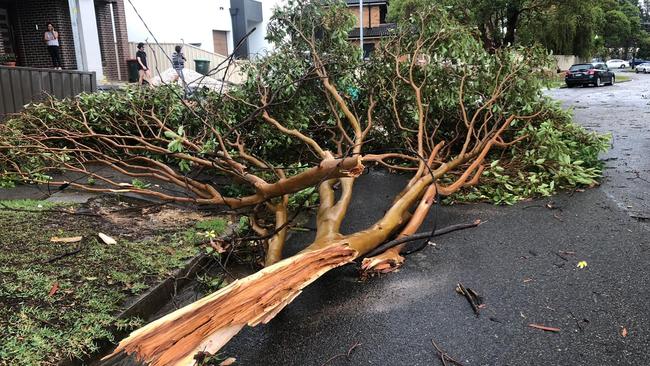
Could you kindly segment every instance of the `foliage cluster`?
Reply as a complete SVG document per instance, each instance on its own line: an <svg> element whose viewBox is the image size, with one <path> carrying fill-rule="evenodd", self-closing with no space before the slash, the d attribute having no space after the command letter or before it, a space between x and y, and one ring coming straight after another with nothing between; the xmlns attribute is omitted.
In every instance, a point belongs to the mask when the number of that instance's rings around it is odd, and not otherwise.
<svg viewBox="0 0 650 366"><path fill-rule="evenodd" d="M462 201L488 201L498 204L513 204L523 199L534 197L546 197L564 189L572 189L597 185L602 174L603 164L598 155L609 148L610 137L587 131L583 128L571 122L571 113L557 108L554 115L538 125L529 125L518 133L529 136L524 144L513 146L511 150L499 156L495 154L492 162L483 174L482 184L451 197L447 202Z"/></svg>

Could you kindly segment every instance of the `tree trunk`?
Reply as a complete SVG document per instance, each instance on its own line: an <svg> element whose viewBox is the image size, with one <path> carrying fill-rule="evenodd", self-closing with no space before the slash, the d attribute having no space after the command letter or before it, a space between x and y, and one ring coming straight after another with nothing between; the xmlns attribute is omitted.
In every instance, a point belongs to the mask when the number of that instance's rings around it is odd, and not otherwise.
<svg viewBox="0 0 650 366"><path fill-rule="evenodd" d="M506 46L510 45L511 46L515 44L516 35L516 31L521 11L517 6L513 5L509 5L507 9L506 18L506 33L503 40L503 45Z"/></svg>

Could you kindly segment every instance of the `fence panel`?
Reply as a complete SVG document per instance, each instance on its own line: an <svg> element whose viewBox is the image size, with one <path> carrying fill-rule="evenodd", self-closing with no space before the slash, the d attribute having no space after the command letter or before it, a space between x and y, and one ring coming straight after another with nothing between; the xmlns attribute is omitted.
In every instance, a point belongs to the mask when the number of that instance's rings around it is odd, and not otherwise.
<svg viewBox="0 0 650 366"><path fill-rule="evenodd" d="M83 92L97 92L96 76L95 72L85 72L69 70L57 70L0 66L0 119L8 114L19 112L27 104L38 100L49 94L61 99L75 96Z"/></svg>
<svg viewBox="0 0 650 366"><path fill-rule="evenodd" d="M172 67L170 59L174 51L177 44L169 43L157 44L145 44L145 51L147 54L147 61L153 76L157 76ZM185 64L185 68L196 71L194 60L206 60L210 61L210 69L215 68L226 60L225 56L207 51L191 45L183 45L183 53L187 60ZM241 64L247 61L238 60L228 69L228 74L225 80L238 85L244 81L244 77L241 71ZM129 42L130 58L134 59L137 48L137 43ZM220 72L210 77L221 80L225 74ZM227 66L224 62L223 67Z"/></svg>
<svg viewBox="0 0 650 366"><path fill-rule="evenodd" d="M568 69L574 64L585 62L586 60L574 55L554 55L553 57L556 59L557 63L557 69L561 70L563 71Z"/></svg>

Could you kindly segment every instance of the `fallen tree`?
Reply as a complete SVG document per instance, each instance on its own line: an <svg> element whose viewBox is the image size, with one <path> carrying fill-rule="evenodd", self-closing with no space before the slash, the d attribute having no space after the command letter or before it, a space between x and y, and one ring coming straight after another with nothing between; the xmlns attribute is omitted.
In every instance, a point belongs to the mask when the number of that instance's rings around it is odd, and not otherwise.
<svg viewBox="0 0 650 366"><path fill-rule="evenodd" d="M537 155L520 156L519 144L537 144L542 126L567 125L571 122L541 95L539 79L548 56L536 49L506 49L489 55L473 32L447 19L444 10L425 3L414 2L422 9L377 47L370 63L361 62L358 48L346 40L354 21L342 2L289 2L288 6L277 10L268 30L277 51L252 64L247 71L247 82L222 94L198 93L188 102L172 87L151 91L131 90L121 93L84 96L73 100L35 105L0 128L0 162L6 177L96 192L133 193L175 202L226 206L233 210L248 209L252 226L266 245L265 269L130 334L104 362L115 365L127 359L151 365L192 364L197 351L214 353L244 326L267 322L300 293L301 289L331 269L351 262L392 239L409 237L419 230L433 204L442 197L473 187L493 168L522 170L526 167L552 171L556 160L528 162ZM366 229L346 236L339 231L353 196L354 181L371 163L413 175L382 218ZM319 194L315 240L297 255L282 260L291 200L314 186ZM568 162L585 159L574 167L587 169L579 181L565 184L595 184L597 155L604 140L577 129L568 138L580 138L585 149L580 156L570 156ZM367 273L392 271L403 263L400 244L362 262ZM550 157L551 152L542 144L540 153Z"/></svg>

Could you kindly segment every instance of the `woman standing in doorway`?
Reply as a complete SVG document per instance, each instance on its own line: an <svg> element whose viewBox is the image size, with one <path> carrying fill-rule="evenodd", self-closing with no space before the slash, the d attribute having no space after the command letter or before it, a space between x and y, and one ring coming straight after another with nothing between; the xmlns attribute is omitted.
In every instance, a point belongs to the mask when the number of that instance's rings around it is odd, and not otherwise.
<svg viewBox="0 0 650 366"><path fill-rule="evenodd" d="M55 29L53 23L49 22L51 23L47 23L47 31L44 35L44 40L47 45L48 51L51 57L53 65L55 69L61 70L62 68L60 53L59 33Z"/></svg>

